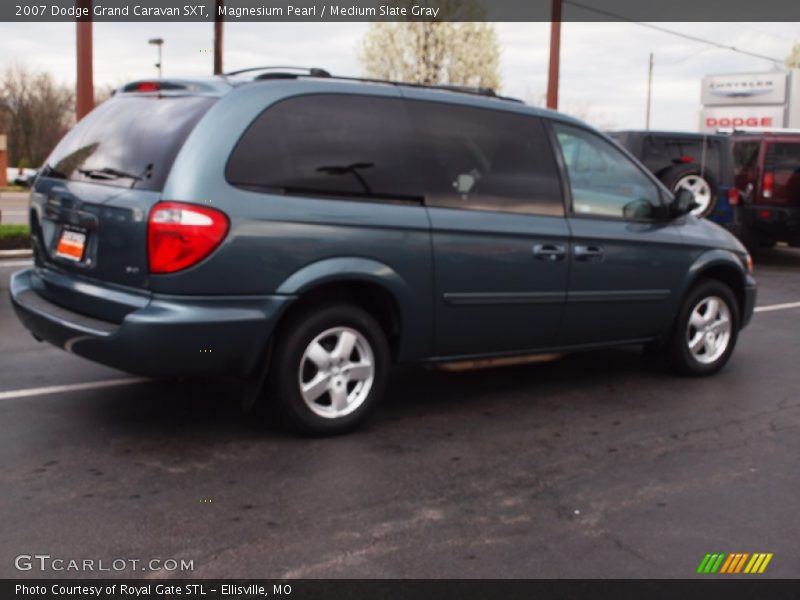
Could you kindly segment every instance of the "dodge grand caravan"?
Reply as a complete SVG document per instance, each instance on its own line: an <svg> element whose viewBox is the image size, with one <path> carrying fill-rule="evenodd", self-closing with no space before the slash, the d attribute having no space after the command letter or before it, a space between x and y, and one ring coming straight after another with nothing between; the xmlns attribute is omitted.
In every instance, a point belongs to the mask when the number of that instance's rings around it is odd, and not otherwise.
<svg viewBox="0 0 800 600"><path fill-rule="evenodd" d="M449 362L642 344L665 356L681 374L706 375L718 371L731 356L740 330L752 316L756 291L749 255L732 234L694 215L691 192L673 196L651 173L613 141L573 118L496 96L491 91L427 87L332 77L322 70L298 73L261 69L208 80L139 81L126 85L69 131L47 160L32 190L29 210L36 265L13 275L9 291L17 314L34 336L78 355L122 370L156 376L227 375L251 382L298 429L319 434L342 432L362 422L382 396L392 362Z"/></svg>

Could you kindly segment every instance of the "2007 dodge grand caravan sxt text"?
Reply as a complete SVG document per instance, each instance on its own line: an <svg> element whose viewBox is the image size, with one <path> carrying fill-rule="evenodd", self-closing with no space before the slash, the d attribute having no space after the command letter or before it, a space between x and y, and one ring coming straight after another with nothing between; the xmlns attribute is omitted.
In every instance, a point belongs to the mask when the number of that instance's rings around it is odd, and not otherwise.
<svg viewBox="0 0 800 600"><path fill-rule="evenodd" d="M689 214L694 206L690 192L674 198L649 172L612 141L577 120L478 90L436 88L331 77L321 69L299 74L265 69L206 80L139 81L126 85L67 134L48 159L31 192L30 217L36 265L13 275L10 288L16 313L33 335L88 359L131 372L155 376L230 375L257 382L291 425L315 434L337 433L358 425L381 399L391 362L446 362L588 349L621 344L643 344L663 354L680 373L714 374L729 360L739 332L753 314L756 291L749 254L735 238L713 224Z"/></svg>

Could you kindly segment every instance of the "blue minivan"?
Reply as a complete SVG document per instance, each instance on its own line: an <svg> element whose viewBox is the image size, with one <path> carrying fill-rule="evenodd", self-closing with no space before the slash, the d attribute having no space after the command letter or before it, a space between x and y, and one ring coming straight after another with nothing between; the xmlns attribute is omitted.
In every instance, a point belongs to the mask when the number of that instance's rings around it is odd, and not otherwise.
<svg viewBox="0 0 800 600"><path fill-rule="evenodd" d="M664 356L678 372L695 375L713 374L729 360L739 331L751 319L756 293L751 260L743 246L725 230L690 213L695 207L691 193L672 194L626 150L580 121L477 89L433 87L332 77L324 71L255 69L210 79L137 81L125 86L76 125L51 153L33 187L29 211L36 265L13 275L9 291L17 314L34 336L85 358L131 372L157 376L237 376L278 410L292 426L313 434L341 433L363 422L382 396L391 363L490 360L639 343Z"/></svg>

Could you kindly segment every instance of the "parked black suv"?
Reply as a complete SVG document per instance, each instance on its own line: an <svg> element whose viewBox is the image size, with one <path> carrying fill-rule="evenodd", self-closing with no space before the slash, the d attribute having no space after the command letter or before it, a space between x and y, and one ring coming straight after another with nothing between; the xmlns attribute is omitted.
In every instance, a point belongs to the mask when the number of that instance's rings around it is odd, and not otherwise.
<svg viewBox="0 0 800 600"><path fill-rule="evenodd" d="M733 154L730 136L718 134L707 134L665 131L615 131L608 134L640 160L673 193L685 188L693 192L698 205L692 213L727 226L733 224L736 219L735 207L739 205L740 195L735 183Z"/></svg>
<svg viewBox="0 0 800 600"><path fill-rule="evenodd" d="M206 80L139 81L127 85L80 122L58 145L35 181L30 208L35 267L13 274L9 293L18 316L33 335L86 358L129 371L152 375L236 375L262 389L293 425L312 433L336 433L356 426L371 412L382 394L393 362L450 362L638 344L661 348L678 372L704 376L718 371L732 354L739 330L751 320L756 292L749 255L733 235L691 214L693 195L684 189L675 197L636 160L603 135L578 120L482 92L338 79L318 70L306 77L260 69L256 78L233 75Z"/></svg>

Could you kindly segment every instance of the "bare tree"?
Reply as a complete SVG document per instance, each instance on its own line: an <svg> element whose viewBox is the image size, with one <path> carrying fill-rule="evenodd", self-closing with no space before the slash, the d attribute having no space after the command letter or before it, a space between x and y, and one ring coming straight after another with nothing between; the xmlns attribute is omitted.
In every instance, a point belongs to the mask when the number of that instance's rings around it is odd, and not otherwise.
<svg viewBox="0 0 800 600"><path fill-rule="evenodd" d="M795 43L792 48L790 52L787 56L785 60L785 66L790 69L800 69L800 43Z"/></svg>
<svg viewBox="0 0 800 600"><path fill-rule="evenodd" d="M7 69L0 80L0 102L6 107L3 115L5 130L8 137L9 164L13 166L37 166L42 163L58 141L72 124L74 100L73 93L68 87L58 84L48 73L34 73L21 66L14 66Z"/></svg>
<svg viewBox="0 0 800 600"><path fill-rule="evenodd" d="M560 103L559 112L569 115L586 122L598 129L603 130L611 130L616 129L618 125L604 114L598 112L590 103L583 101L572 102L568 101L564 101ZM527 89L524 99L527 104L534 106L546 108L546 93L539 91L532 92Z"/></svg>
<svg viewBox="0 0 800 600"><path fill-rule="evenodd" d="M108 83L101 86L95 85L95 93L94 106L96 107L106 101L110 99L114 96L119 85L113 85Z"/></svg>
<svg viewBox="0 0 800 600"><path fill-rule="evenodd" d="M411 83L477 86L498 89L501 83L499 74L500 48L495 29L490 23L477 22L483 15L475 3L463 0L440 0L436 5L442 7L441 14L454 21L447 22L380 22L372 23L359 49L359 58L366 77L395 80Z"/></svg>

